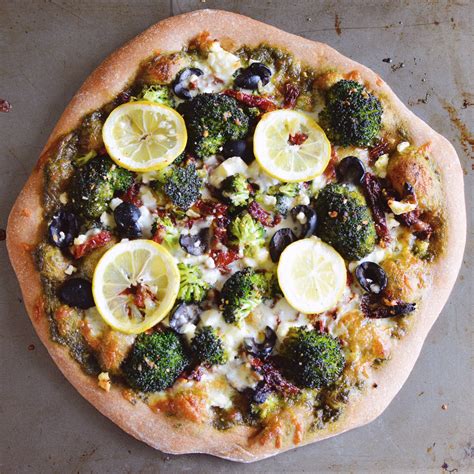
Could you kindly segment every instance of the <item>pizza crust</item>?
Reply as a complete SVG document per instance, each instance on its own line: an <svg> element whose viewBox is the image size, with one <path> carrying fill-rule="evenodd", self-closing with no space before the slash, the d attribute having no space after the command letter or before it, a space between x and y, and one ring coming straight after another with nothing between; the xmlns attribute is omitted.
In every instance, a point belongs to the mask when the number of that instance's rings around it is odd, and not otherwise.
<svg viewBox="0 0 474 474"><path fill-rule="evenodd" d="M409 333L394 348L392 359L375 372L376 389L371 387L362 397L350 401L342 417L335 423L304 438L299 446L330 437L372 421L381 414L400 389L413 368L427 334L441 311L455 282L461 263L465 244L466 224L462 169L455 151L450 143L407 109L383 80L371 70L343 56L325 44L310 41L240 15L222 11L202 10L171 18L156 24L112 54L91 74L69 104L53 131L32 174L20 194L10 214L7 231L7 245L10 257L19 281L28 313L41 340L64 375L92 405L131 435L166 453L206 453L235 461L252 462L295 447L293 443L287 442L277 449L273 440L262 445L254 440L255 428L239 426L227 431L218 431L208 425L189 422L153 412L142 402L133 405L122 396L121 388L114 386L108 393L100 389L95 378L86 375L70 356L67 348L51 341L48 320L42 308L42 291L40 277L35 267L31 253L44 234L44 223L42 218L43 168L49 151L60 137L78 126L82 117L113 99L134 77L140 62L159 52L171 52L179 50L201 31L209 31L212 37L236 48L242 45L255 46L266 41L277 47L285 48L301 61L319 68L334 67L346 72L357 71L365 83L384 99L385 109L409 130L414 146L432 142L431 155L439 170L444 193L445 239L445 250L432 266L433 284L426 292Z"/></svg>

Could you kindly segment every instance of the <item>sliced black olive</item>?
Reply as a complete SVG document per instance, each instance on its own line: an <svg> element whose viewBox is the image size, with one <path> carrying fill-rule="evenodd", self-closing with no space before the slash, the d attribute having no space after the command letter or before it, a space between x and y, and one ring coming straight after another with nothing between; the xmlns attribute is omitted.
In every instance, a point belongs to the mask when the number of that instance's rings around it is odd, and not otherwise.
<svg viewBox="0 0 474 474"><path fill-rule="evenodd" d="M133 204L128 202L123 202L114 209L114 218L117 225L117 230L122 237L129 238L139 238L142 234L142 230L138 221L141 215L139 208Z"/></svg>
<svg viewBox="0 0 474 474"><path fill-rule="evenodd" d="M336 174L339 181L349 183L359 184L362 180L365 174L365 169L364 165L360 159L354 156L347 156L339 163L336 169Z"/></svg>
<svg viewBox="0 0 474 474"><path fill-rule="evenodd" d="M249 165L255 158L253 152L253 147L251 142L244 140L228 141L223 147L222 151L222 155L226 158L237 156L242 158Z"/></svg>
<svg viewBox="0 0 474 474"><path fill-rule="evenodd" d="M91 282L82 278L72 278L65 281L63 285L60 287L58 296L61 301L66 304L73 307L77 307L81 309L87 309L96 305L93 298Z"/></svg>
<svg viewBox="0 0 474 474"><path fill-rule="evenodd" d="M255 356L263 359L269 356L273 349L275 345L276 341L276 333L268 325L265 329L265 335L263 343L257 343L254 338L244 338L244 346L246 351Z"/></svg>
<svg viewBox="0 0 474 474"><path fill-rule="evenodd" d="M176 96L184 100L190 100L192 97L189 91L184 84L184 83L191 75L200 76L203 74L203 71L197 68L186 68L179 72L172 84L172 89Z"/></svg>
<svg viewBox="0 0 474 474"><path fill-rule="evenodd" d="M74 213L64 210L59 210L52 218L49 224L48 235L49 233L49 239L52 244L62 249L67 247L72 244L75 237L77 237L79 230L79 226L77 218Z"/></svg>
<svg viewBox="0 0 474 474"><path fill-rule="evenodd" d="M209 247L209 228L202 228L197 234L193 235L186 235L182 234L179 239L180 246L188 253L195 256L198 256L206 253Z"/></svg>
<svg viewBox="0 0 474 474"><path fill-rule="evenodd" d="M298 205L292 208L290 212L293 219L301 224L302 229L298 237L299 239L306 238L311 236L315 233L317 225L317 216L316 211L312 208L308 206L304 205ZM298 216L301 212L304 216L304 224L298 218Z"/></svg>
<svg viewBox="0 0 474 474"><path fill-rule="evenodd" d="M243 157L245 153L247 148L247 144L246 140L236 140L234 141L230 141L225 143L222 150L222 155L226 158L234 157L235 156Z"/></svg>
<svg viewBox="0 0 474 474"><path fill-rule="evenodd" d="M264 87L269 82L271 75L271 71L268 67L261 63L252 63L249 67L240 70L237 76L234 81L234 83L237 87L247 89L253 90L257 89L260 81Z"/></svg>
<svg viewBox="0 0 474 474"><path fill-rule="evenodd" d="M357 279L362 288L368 292L374 294L378 294L382 292L386 287L388 282L387 276L384 270L377 264L373 262L364 262L356 267L355 274Z"/></svg>
<svg viewBox="0 0 474 474"><path fill-rule="evenodd" d="M277 231L273 236L270 242L270 254L272 262L277 263L282 253L286 247L297 240L296 236L290 228L284 228Z"/></svg>
<svg viewBox="0 0 474 474"><path fill-rule="evenodd" d="M169 319L169 325L172 329L178 333L183 334L185 325L189 323L194 323L198 320L201 310L198 305L192 304L181 303L175 307Z"/></svg>

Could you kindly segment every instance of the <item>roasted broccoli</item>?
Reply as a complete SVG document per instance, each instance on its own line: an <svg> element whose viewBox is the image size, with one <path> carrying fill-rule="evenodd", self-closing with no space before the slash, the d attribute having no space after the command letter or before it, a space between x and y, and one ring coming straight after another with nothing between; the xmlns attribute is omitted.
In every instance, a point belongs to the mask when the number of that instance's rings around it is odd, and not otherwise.
<svg viewBox="0 0 474 474"><path fill-rule="evenodd" d="M252 268L248 267L243 270L235 273L224 283L221 293L220 306L223 312L223 317L227 323L237 323L243 319L261 303L270 290L270 283L266 274L254 271Z"/></svg>
<svg viewBox="0 0 474 474"><path fill-rule="evenodd" d="M200 158L204 158L217 153L220 147L224 145L227 141L236 140L244 138L248 132L249 126L249 119L235 99L229 96L212 93L199 94L191 100L180 105L179 110L182 114L186 123L188 134L188 144L190 151Z"/></svg>
<svg viewBox="0 0 474 474"><path fill-rule="evenodd" d="M243 250L245 256L254 257L257 251L265 245L265 229L261 223L253 219L249 213L245 211L234 218L230 224L229 228L230 234L230 244L237 245Z"/></svg>
<svg viewBox="0 0 474 474"><path fill-rule="evenodd" d="M194 204L201 194L201 189L202 181L198 174L194 164L190 164L185 167L171 167L164 176L164 181L163 191L172 202L181 209L186 210Z"/></svg>
<svg viewBox="0 0 474 474"><path fill-rule="evenodd" d="M364 197L357 191L351 191L345 186L337 184L328 184L319 194L316 200L315 207L318 217L317 235L323 240L333 246L346 260L359 260L371 252L374 248L376 240L376 233L373 220Z"/></svg>
<svg viewBox="0 0 474 474"><path fill-rule="evenodd" d="M274 206L274 210L276 213L286 217L289 211L292 206L294 198L299 194L300 190L300 183L286 183L278 185L271 186L267 192L270 196L275 196L276 202Z"/></svg>
<svg viewBox="0 0 474 474"><path fill-rule="evenodd" d="M326 106L320 115L320 122L328 135L329 139L338 145L346 146L350 145L359 146L368 146L372 144L380 131L383 109L379 100L367 91L365 87L357 82L350 80L340 80L328 90L326 100Z"/></svg>
<svg viewBox="0 0 474 474"><path fill-rule="evenodd" d="M144 86L136 98L138 100L145 100L173 107L175 106L174 98L169 87L165 85L160 85L155 84Z"/></svg>
<svg viewBox="0 0 474 474"><path fill-rule="evenodd" d="M78 132L79 141L78 142L80 150L85 153L93 150L97 151L103 146L102 131L105 115L100 111L95 111L85 117Z"/></svg>
<svg viewBox="0 0 474 474"><path fill-rule="evenodd" d="M155 332L151 334L143 333L138 336L130 353L121 366L125 377L130 385L134 388L146 392L150 392L163 390L172 386L175 381L183 370L187 367L189 361L182 343L179 337L174 331L167 330L162 332Z"/></svg>
<svg viewBox="0 0 474 474"><path fill-rule="evenodd" d="M71 196L73 205L76 211L86 218L94 219L99 217L107 208L109 202L117 191L124 191L132 185L133 181L133 175L128 171L119 167L110 159L102 156L93 158L84 165L76 170L71 187Z"/></svg>
<svg viewBox="0 0 474 474"><path fill-rule="evenodd" d="M152 235L157 238L160 243L170 249L176 248L179 238L179 230L175 226L169 217L165 216L163 217L157 217L155 221L152 226Z"/></svg>
<svg viewBox="0 0 474 474"><path fill-rule="evenodd" d="M228 177L223 181L222 186L222 196L226 199L228 203L236 207L246 206L251 196L251 187L248 181L244 175L238 173Z"/></svg>
<svg viewBox="0 0 474 474"><path fill-rule="evenodd" d="M67 276L65 271L71 262L61 251L58 247L45 242L42 242L37 248L35 254L35 261L38 269L42 275L44 277L51 281L56 283L64 281Z"/></svg>
<svg viewBox="0 0 474 474"><path fill-rule="evenodd" d="M251 415L259 420L263 420L273 413L277 412L281 408L282 404L282 398L278 394L273 392L268 395L265 400L260 403L253 401L250 405L250 411Z"/></svg>
<svg viewBox="0 0 474 474"><path fill-rule="evenodd" d="M214 365L220 365L225 363L227 359L221 338L218 336L216 330L209 326L206 326L197 330L191 344L191 352L199 362L209 366Z"/></svg>
<svg viewBox="0 0 474 474"><path fill-rule="evenodd" d="M178 267L180 275L180 286L177 299L189 303L194 302L196 303L202 301L206 296L209 286L203 279L201 270L197 266L189 264L179 263Z"/></svg>
<svg viewBox="0 0 474 474"><path fill-rule="evenodd" d="M296 384L303 388L319 388L327 386L336 381L344 367L345 359L338 340L326 334L323 334L305 327L300 327L291 329L281 346L280 353L283 358L285 369L289 378L294 380Z"/></svg>

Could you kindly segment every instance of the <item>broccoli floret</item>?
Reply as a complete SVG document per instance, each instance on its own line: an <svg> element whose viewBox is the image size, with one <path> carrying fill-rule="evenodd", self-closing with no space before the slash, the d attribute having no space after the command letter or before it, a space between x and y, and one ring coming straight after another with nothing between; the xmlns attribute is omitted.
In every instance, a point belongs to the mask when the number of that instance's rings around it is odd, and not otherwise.
<svg viewBox="0 0 474 474"><path fill-rule="evenodd" d="M206 296L209 286L203 279L201 270L197 266L183 263L179 263L178 267L180 275L180 286L177 299L189 303L194 302L196 303L202 301Z"/></svg>
<svg viewBox="0 0 474 474"><path fill-rule="evenodd" d="M36 264L43 277L44 277L51 281L56 283L64 281L67 276L65 272L71 261L63 254L59 248L50 244L43 242L36 248L35 258Z"/></svg>
<svg viewBox="0 0 474 474"><path fill-rule="evenodd" d="M359 260L371 252L374 248L376 240L376 233L373 219L362 194L357 191L350 191L346 186L335 184L328 184L319 194L316 200L315 207L318 217L317 235L324 241L331 245L347 260Z"/></svg>
<svg viewBox="0 0 474 474"><path fill-rule="evenodd" d="M246 206L251 196L251 188L248 181L244 175L238 173L228 177L223 181L222 186L222 194L224 198L226 198L227 202L234 206L239 207Z"/></svg>
<svg viewBox="0 0 474 474"><path fill-rule="evenodd" d="M206 326L197 330L191 344L191 351L198 361L207 365L220 365L225 363L227 359L222 341L215 330L211 326Z"/></svg>
<svg viewBox="0 0 474 474"><path fill-rule="evenodd" d="M165 85L160 85L154 84L150 85L144 86L140 93L137 97L137 100L145 100L161 104L166 105L173 108L175 107L175 102L173 96L169 87Z"/></svg>
<svg viewBox="0 0 474 474"><path fill-rule="evenodd" d="M262 224L258 221L252 218L252 216L247 212L243 212L234 218L230 224L229 229L231 235L230 244L237 245L242 248L245 256L253 257L259 249L263 247L265 243L265 230Z"/></svg>
<svg viewBox="0 0 474 474"><path fill-rule="evenodd" d="M181 209L186 210L193 205L196 200L200 197L202 181L198 174L194 164L190 164L185 167L174 167L170 169L170 174L165 176L165 183L163 187L164 192L173 203Z"/></svg>
<svg viewBox="0 0 474 474"><path fill-rule="evenodd" d="M168 216L158 217L155 221L152 226L152 234L154 237L157 233L160 238L162 244L171 249L175 248L178 244L180 232L179 231Z"/></svg>
<svg viewBox="0 0 474 474"><path fill-rule="evenodd" d="M170 387L189 363L182 343L178 335L170 330L161 332L157 332L150 334L143 333L138 336L130 353L123 363L121 367L128 382L133 388L146 392L159 391Z"/></svg>
<svg viewBox="0 0 474 474"><path fill-rule="evenodd" d="M77 169L74 175L71 190L71 196L73 205L76 211L87 218L94 219L99 217L107 208L109 202L117 191L124 191L130 187L133 183L133 175L128 171L117 166L112 160L107 157L95 157L89 161L82 167Z"/></svg>
<svg viewBox="0 0 474 474"><path fill-rule="evenodd" d="M327 386L336 381L344 367L345 359L338 340L326 334L323 334L305 327L292 328L283 342L280 352L284 360L288 376L294 380L297 385L304 388L319 388Z"/></svg>
<svg viewBox="0 0 474 474"><path fill-rule="evenodd" d="M285 183L279 185L271 186L268 191L268 194L273 195L283 195L289 197L295 197L299 194L300 190L300 183Z"/></svg>
<svg viewBox="0 0 474 474"><path fill-rule="evenodd" d="M185 120L188 133L188 143L191 152L201 159L217 153L220 147L224 145L227 141L241 139L245 137L249 129L249 119L235 99L229 96L212 93L199 94L191 100L182 104L179 109Z"/></svg>
<svg viewBox="0 0 474 474"><path fill-rule="evenodd" d="M261 303L269 291L270 287L269 281L267 277L264 273L257 273L252 268L248 267L243 270L235 273L224 283L221 293L220 305L223 312L223 317L227 323L237 323L243 319Z"/></svg>
<svg viewBox="0 0 474 474"><path fill-rule="evenodd" d="M276 202L274 206L274 211L284 217L286 217L293 203L293 198L297 196L300 192L300 183L285 183L278 185L272 186L267 190L268 194L276 198Z"/></svg>
<svg viewBox="0 0 474 474"><path fill-rule="evenodd" d="M326 100L326 106L320 116L320 122L328 135L329 139L338 145L346 146L350 145L359 146L368 146L372 144L380 131L383 109L379 100L367 91L365 87L357 82L349 80L340 80L329 89Z"/></svg>
<svg viewBox="0 0 474 474"><path fill-rule="evenodd" d="M274 393L270 393L266 399L261 403L252 402L250 406L250 412L252 416L260 420L263 420L273 413L279 410L282 405L282 399L278 394Z"/></svg>

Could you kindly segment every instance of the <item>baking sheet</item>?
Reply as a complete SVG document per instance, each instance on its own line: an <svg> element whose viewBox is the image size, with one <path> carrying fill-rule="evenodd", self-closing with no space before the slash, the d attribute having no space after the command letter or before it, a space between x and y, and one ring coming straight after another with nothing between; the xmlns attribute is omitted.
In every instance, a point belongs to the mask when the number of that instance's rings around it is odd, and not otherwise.
<svg viewBox="0 0 474 474"><path fill-rule="evenodd" d="M26 179L59 115L82 82L106 55L151 24L168 16L201 8L221 8L248 15L288 31L326 43L378 72L416 113L453 142L463 163L468 204L469 232L465 262L451 298L431 332L410 378L385 413L370 425L331 439L246 466L202 455L171 456L158 452L131 438L91 407L64 379L36 338L21 301L20 291L7 258L5 243L0 241L0 360L1 380L0 396L1 424L0 469L1 473L34 472L210 472L442 472L474 472L473 408L473 296L472 267L474 254L472 232L474 169L472 131L473 81L472 46L473 2L467 1L360 1L270 1L152 0L106 1L11 1L1 0L0 11L0 97L11 101L12 112L0 115L0 228L5 228L9 209Z"/></svg>

